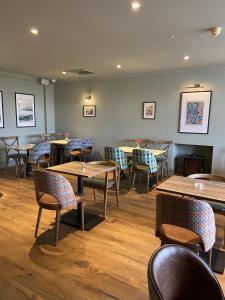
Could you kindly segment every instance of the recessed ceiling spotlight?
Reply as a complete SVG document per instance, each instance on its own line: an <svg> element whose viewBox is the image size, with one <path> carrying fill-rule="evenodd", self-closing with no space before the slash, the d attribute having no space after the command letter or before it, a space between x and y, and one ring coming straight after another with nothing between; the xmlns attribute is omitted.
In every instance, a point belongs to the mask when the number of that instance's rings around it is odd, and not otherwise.
<svg viewBox="0 0 225 300"><path fill-rule="evenodd" d="M171 35L170 37L171 39L175 39L175 35Z"/></svg>
<svg viewBox="0 0 225 300"><path fill-rule="evenodd" d="M190 56L186 55L185 57L184 55L184 60L189 60L190 58Z"/></svg>
<svg viewBox="0 0 225 300"><path fill-rule="evenodd" d="M123 67L119 64L115 67L117 67L117 69L121 69Z"/></svg>
<svg viewBox="0 0 225 300"><path fill-rule="evenodd" d="M38 33L39 33L37 28L31 28L30 31L33 35L38 35Z"/></svg>
<svg viewBox="0 0 225 300"><path fill-rule="evenodd" d="M62 74L65 75L66 73L66 71L62 71Z"/></svg>
<svg viewBox="0 0 225 300"><path fill-rule="evenodd" d="M141 5L140 2L136 1L132 1L131 5L132 9L136 11L137 10L139 9Z"/></svg>

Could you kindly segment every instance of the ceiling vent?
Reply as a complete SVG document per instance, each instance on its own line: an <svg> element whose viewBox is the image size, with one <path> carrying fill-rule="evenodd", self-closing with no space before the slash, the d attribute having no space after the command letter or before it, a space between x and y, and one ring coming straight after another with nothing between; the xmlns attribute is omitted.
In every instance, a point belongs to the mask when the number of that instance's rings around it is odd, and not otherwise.
<svg viewBox="0 0 225 300"><path fill-rule="evenodd" d="M66 73L70 73L81 76L88 75L94 75L95 73L91 71L83 69L84 68L79 68L81 69L76 69L66 70Z"/></svg>

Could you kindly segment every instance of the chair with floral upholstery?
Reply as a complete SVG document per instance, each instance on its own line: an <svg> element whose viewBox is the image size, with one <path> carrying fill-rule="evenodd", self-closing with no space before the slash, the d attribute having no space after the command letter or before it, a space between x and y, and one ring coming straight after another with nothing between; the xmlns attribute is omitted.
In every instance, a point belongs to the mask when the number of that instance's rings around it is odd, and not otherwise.
<svg viewBox="0 0 225 300"><path fill-rule="evenodd" d="M225 184L225 177L211 174L200 173L198 174L194 174L187 176L188 178L206 180L220 182L224 182ZM215 214L221 215L225 216L225 204L212 201L206 200L205 200L212 208ZM225 247L225 224L224 226L224 249Z"/></svg>
<svg viewBox="0 0 225 300"><path fill-rule="evenodd" d="M31 149L27 160L27 157L23 158L24 164L24 176L25 178L26 174L27 163L31 164L32 168L35 166L39 169L40 167L40 165L48 167L50 166L50 158L51 144L48 142L43 142L35 145L33 149Z"/></svg>
<svg viewBox="0 0 225 300"><path fill-rule="evenodd" d="M41 217L42 209L55 210L56 212L56 221L55 240L55 244L57 247L59 229L60 215L61 210L70 209L76 206L78 207L79 213L81 219L80 222L81 230L84 230L84 216L83 201L84 197L81 195L75 195L72 187L69 181L64 177L58 174L53 173L42 170L34 170L34 180L36 196L37 202L39 206L39 210L38 215L35 232L35 238L37 238L38 230L40 222Z"/></svg>
<svg viewBox="0 0 225 300"><path fill-rule="evenodd" d="M161 241L161 245L168 244L180 244L198 253L203 251L205 252L209 252L209 263L211 266L211 260L212 248L215 242L216 231L214 214L212 209L209 204L203 201L187 197L185 197L163 193L158 193L156 199L156 229L155 233L157 237L159 237Z"/></svg>
<svg viewBox="0 0 225 300"><path fill-rule="evenodd" d="M94 141L93 138L87 137L89 138L82 138L82 158L85 163L87 157L89 157L89 160L92 160L92 150Z"/></svg>
<svg viewBox="0 0 225 300"><path fill-rule="evenodd" d="M133 172L132 189L133 189L135 181L136 175L136 173L143 174L147 174L147 192L149 192L149 184L150 176L151 174L154 180L155 180L157 185L158 179L158 168L155 156L152 154L150 150L146 149L134 149L133 152L133 160L132 158L133 166Z"/></svg>
<svg viewBox="0 0 225 300"><path fill-rule="evenodd" d="M67 160L73 161L73 160L76 156L81 162L82 150L82 139L80 138L75 138L70 140L65 147L64 152L64 161L69 161Z"/></svg>
<svg viewBox="0 0 225 300"><path fill-rule="evenodd" d="M130 165L128 161L128 159L124 151L123 151L117 147L112 147L108 146L104 148L105 158L105 160L109 161L113 161L117 163L118 167L118 189L119 191L120 181L120 173L123 172L123 173L128 172L128 179L130 183Z"/></svg>

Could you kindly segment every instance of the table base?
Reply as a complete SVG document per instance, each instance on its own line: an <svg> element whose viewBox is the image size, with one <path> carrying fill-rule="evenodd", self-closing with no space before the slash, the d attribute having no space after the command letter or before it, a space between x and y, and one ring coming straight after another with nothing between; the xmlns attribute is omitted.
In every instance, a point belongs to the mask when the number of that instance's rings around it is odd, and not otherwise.
<svg viewBox="0 0 225 300"><path fill-rule="evenodd" d="M73 209L65 213L61 216L61 222L71 226L76 227L80 229L80 218L79 218L77 210ZM87 212L85 212L84 215L84 229L88 231L90 230L100 223L105 220L104 217L97 215L92 214Z"/></svg>
<svg viewBox="0 0 225 300"><path fill-rule="evenodd" d="M212 268L215 273L222 274L224 273L225 263L225 252L221 250L213 248L212 251ZM200 253L200 255L208 264L208 254L206 253Z"/></svg>

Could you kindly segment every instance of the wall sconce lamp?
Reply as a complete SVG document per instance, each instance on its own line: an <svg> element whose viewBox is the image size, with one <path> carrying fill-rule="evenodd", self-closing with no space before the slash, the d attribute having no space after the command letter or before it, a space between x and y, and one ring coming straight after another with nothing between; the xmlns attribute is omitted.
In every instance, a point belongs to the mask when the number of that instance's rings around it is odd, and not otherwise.
<svg viewBox="0 0 225 300"><path fill-rule="evenodd" d="M202 84L196 83L194 85L190 86L186 86L186 88L194 88L192 89L197 88L203 88L205 87L200 85Z"/></svg>
<svg viewBox="0 0 225 300"><path fill-rule="evenodd" d="M92 98L90 93L89 91L89 96L88 94L85 98L87 102L91 101Z"/></svg>

